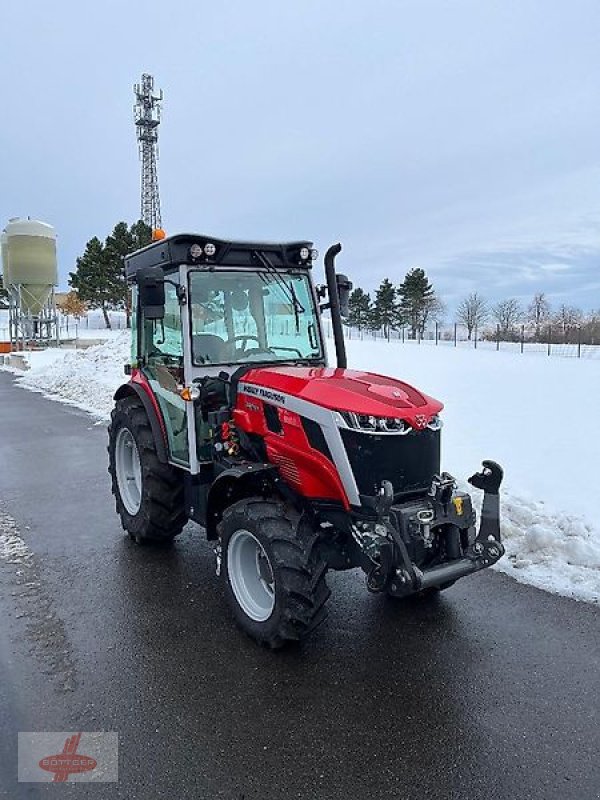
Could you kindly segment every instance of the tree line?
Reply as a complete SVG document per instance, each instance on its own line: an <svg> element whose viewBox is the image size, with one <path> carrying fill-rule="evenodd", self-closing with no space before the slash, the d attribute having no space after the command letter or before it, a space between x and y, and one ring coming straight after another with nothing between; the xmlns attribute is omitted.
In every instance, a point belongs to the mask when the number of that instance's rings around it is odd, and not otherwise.
<svg viewBox="0 0 600 800"><path fill-rule="evenodd" d="M353 289L349 299L349 315L347 321L349 325L361 329L382 331L384 336L389 339L393 331L408 327L412 339L422 335L428 324L441 321L445 314L445 306L434 290L423 269L415 268L409 271L400 285L396 286L387 278L382 281L373 298L361 288Z"/></svg>
<svg viewBox="0 0 600 800"><path fill-rule="evenodd" d="M543 342L566 342L573 339L575 334L582 343L600 343L600 309L585 314L581 309L564 303L553 309L544 292L536 293L528 304L524 305L516 298L508 298L491 304L479 292L475 291L462 298L456 307L453 322L466 328L468 338L499 338L504 341L518 341L525 332L528 340ZM416 268L409 271L400 285L395 286L386 277L372 296L359 287L350 294L348 325L360 330L380 331L388 340L393 330L407 329L410 338L422 337L427 327L434 323L443 324L447 319L446 306L436 293L423 270Z"/></svg>
<svg viewBox="0 0 600 800"><path fill-rule="evenodd" d="M469 340L479 331L484 338L499 338L504 341L516 341L525 333L528 340L554 343L573 341L575 337L583 343L600 344L600 309L585 313L577 307L563 303L554 309L544 292L535 293L529 303L525 305L515 298L508 298L490 305L481 294L473 292L460 301L457 307L455 321L466 327Z"/></svg>
<svg viewBox="0 0 600 800"><path fill-rule="evenodd" d="M521 326L525 326L528 339L547 342L567 342L575 332L582 343L600 343L600 309L587 313L564 303L553 309L545 293L536 293L528 304L524 305L516 298L508 298L491 304L479 292L475 291L461 298L452 321L466 328L468 338L500 338L505 341L517 341L521 335ZM64 312L80 318L89 308L102 310L106 326L110 328L109 310L125 310L129 324L129 291L125 277L123 259L126 254L152 243L152 229L140 220L131 225L121 220L104 240L94 237L87 242L83 253L76 261L75 270L70 273L69 284L72 290L61 305ZM427 327L435 323L442 324L447 320L447 309L422 268L416 267L407 272L402 282L398 286L386 277L372 295L357 286L350 295L348 324L360 330L380 331L388 340L394 331L406 329L410 338L422 337ZM0 303L4 295L0 281Z"/></svg>

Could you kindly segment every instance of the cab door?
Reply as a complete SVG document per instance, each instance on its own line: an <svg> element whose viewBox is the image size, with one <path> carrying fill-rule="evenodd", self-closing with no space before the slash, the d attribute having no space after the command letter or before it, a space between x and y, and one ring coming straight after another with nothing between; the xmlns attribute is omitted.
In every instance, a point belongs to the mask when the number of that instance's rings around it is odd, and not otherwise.
<svg viewBox="0 0 600 800"><path fill-rule="evenodd" d="M169 451L169 460L178 465L190 468L190 459L188 437L187 405L178 392L184 384L184 355L181 310L177 293L177 287L172 283L178 283L178 275L170 275L168 280L173 282L165 283L165 311L163 320L145 320L142 339L143 371L149 382L161 410L166 428Z"/></svg>

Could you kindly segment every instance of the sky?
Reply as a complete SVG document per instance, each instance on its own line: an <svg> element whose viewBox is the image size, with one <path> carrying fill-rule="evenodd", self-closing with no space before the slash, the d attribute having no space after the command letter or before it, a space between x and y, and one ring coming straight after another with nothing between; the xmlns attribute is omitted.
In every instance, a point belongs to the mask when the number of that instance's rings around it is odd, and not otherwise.
<svg viewBox="0 0 600 800"><path fill-rule="evenodd" d="M229 238L312 239L322 254L334 240L344 245L337 264L356 284L372 291L385 276L399 284L408 268L422 266L449 307L475 289L492 301L514 296L525 302L536 292L545 291L552 302L600 309L600 3L596 0L271 0L81 2L3 0L0 54L3 112L0 127L0 228L10 217L27 215L50 222L57 230L62 287L89 237L105 237L117 221L139 218L139 166L132 111L132 84L148 71L165 94L160 136L159 175L163 225L169 234L190 230Z"/></svg>

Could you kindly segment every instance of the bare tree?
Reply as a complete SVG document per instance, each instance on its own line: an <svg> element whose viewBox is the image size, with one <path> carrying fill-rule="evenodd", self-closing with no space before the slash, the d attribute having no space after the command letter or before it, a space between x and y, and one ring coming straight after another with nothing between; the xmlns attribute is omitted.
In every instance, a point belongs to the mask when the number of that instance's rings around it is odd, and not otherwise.
<svg viewBox="0 0 600 800"><path fill-rule="evenodd" d="M529 322L534 325L535 331L535 338L539 340L541 328L549 321L551 311L549 302L546 298L545 293L541 292L535 294L527 310L527 317Z"/></svg>
<svg viewBox="0 0 600 800"><path fill-rule="evenodd" d="M470 341L474 330L481 327L485 323L489 317L489 310L485 299L476 292L473 292L463 299L459 304L456 311L456 321L463 325L467 328L468 338Z"/></svg>
<svg viewBox="0 0 600 800"><path fill-rule="evenodd" d="M492 316L499 326L501 333L505 335L510 334L523 317L523 313L519 301L513 297L500 302L493 306L491 310Z"/></svg>
<svg viewBox="0 0 600 800"><path fill-rule="evenodd" d="M583 318L583 314L581 310L575 307L569 306L562 304L554 316L554 323L561 329L563 336L563 340L566 342L569 330L577 327L582 323Z"/></svg>
<svg viewBox="0 0 600 800"><path fill-rule="evenodd" d="M596 344L600 343L600 309L589 311L586 316L583 325L584 341L589 344Z"/></svg>
<svg viewBox="0 0 600 800"><path fill-rule="evenodd" d="M421 335L423 335L428 322L442 323L446 313L446 307L443 301L435 294L434 296L427 298L421 311L420 328Z"/></svg>

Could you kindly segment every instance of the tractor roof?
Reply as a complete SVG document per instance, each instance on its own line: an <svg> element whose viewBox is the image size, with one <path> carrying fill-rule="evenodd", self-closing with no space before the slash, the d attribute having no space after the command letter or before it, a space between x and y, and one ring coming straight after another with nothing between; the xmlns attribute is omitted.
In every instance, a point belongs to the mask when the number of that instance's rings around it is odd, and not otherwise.
<svg viewBox="0 0 600 800"><path fill-rule="evenodd" d="M267 259L269 265L277 269L288 269L292 267L311 267L312 250L313 244L309 241L300 241L285 243L259 242L247 242L224 240L200 234L178 234L153 243L125 257L126 278L135 282L137 272L142 268L152 266L161 266L166 272L184 263L200 267L221 266L254 269L265 265L263 259ZM300 259L301 248L307 248L311 254L308 259ZM207 256L205 249L207 244L214 245L214 254ZM203 249L195 258L190 249L195 245Z"/></svg>

